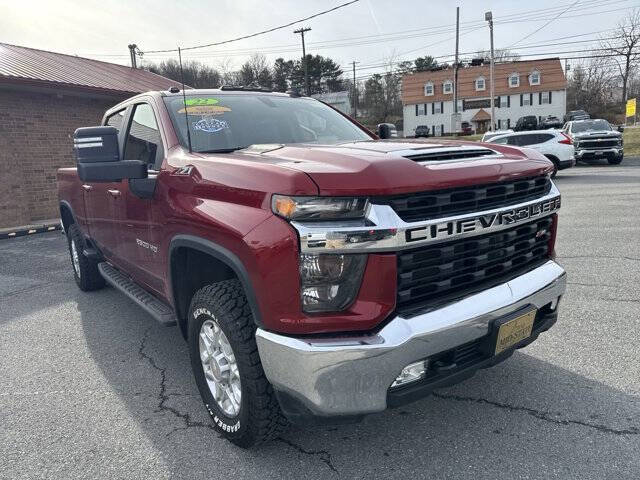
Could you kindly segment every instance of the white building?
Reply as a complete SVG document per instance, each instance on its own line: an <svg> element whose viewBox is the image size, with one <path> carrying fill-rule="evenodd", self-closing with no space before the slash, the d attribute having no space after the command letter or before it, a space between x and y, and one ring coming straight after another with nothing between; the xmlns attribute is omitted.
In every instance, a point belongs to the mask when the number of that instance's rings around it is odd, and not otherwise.
<svg viewBox="0 0 640 480"><path fill-rule="evenodd" d="M502 129L513 127L521 116L534 115L540 119L549 115L553 115L562 118L566 112L566 78L558 58L509 62L496 64L494 69L495 85L495 128ZM420 72L404 76L402 88L404 127L405 136L412 136L417 126L422 125L428 126L432 135L451 133L453 106L453 92L454 70L450 68L444 70ZM488 65L461 67L458 72L458 110L462 122L469 122L477 133L483 133L489 129L490 121L490 77Z"/></svg>

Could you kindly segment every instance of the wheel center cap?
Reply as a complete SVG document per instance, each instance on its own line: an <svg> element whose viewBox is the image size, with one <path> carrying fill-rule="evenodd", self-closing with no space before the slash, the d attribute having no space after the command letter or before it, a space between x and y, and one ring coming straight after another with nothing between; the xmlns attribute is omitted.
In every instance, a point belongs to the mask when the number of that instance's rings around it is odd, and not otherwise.
<svg viewBox="0 0 640 480"><path fill-rule="evenodd" d="M229 376L229 365L226 359L223 354L218 354L213 357L210 362L211 372L216 382L226 382Z"/></svg>

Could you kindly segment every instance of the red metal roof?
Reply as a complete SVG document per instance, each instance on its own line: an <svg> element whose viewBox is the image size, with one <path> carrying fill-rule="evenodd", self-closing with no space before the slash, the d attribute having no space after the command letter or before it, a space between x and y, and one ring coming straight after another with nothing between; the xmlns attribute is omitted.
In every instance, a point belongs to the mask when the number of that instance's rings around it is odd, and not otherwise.
<svg viewBox="0 0 640 480"><path fill-rule="evenodd" d="M179 83L164 77L145 70L69 55L7 44L0 43L0 82L19 83L25 83L44 86L62 86L106 93L138 93L154 90L165 90L174 85L180 87Z"/></svg>

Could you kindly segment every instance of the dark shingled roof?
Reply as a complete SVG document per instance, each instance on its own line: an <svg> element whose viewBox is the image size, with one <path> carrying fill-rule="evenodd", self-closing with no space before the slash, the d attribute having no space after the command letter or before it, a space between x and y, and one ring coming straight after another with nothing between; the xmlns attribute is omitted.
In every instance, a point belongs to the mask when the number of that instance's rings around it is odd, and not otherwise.
<svg viewBox="0 0 640 480"><path fill-rule="evenodd" d="M171 86L181 86L178 82L145 70L69 55L0 43L0 83L27 84L35 86L72 88L106 94L135 94L152 90L166 90Z"/></svg>

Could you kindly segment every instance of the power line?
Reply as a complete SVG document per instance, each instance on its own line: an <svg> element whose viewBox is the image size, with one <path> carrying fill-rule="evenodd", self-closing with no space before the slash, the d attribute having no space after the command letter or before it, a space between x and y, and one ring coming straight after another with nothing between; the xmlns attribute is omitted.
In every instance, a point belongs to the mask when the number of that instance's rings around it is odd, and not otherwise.
<svg viewBox="0 0 640 480"><path fill-rule="evenodd" d="M576 1L564 10L559 13L542 26L535 30L519 40L512 44L506 48L510 48L516 45L522 41L530 37L544 28L561 16L576 5L576 4L580 3L580 0L576 0Z"/></svg>
<svg viewBox="0 0 640 480"><path fill-rule="evenodd" d="M182 48L182 51L210 47L229 43L254 37L289 27L302 22L309 20L345 7L358 2L360 0L352 0L327 10L322 11L304 18L293 21L286 24L275 27L251 34L223 41L200 45ZM176 52L178 49L165 49L163 50L151 50L143 53L153 53Z"/></svg>

